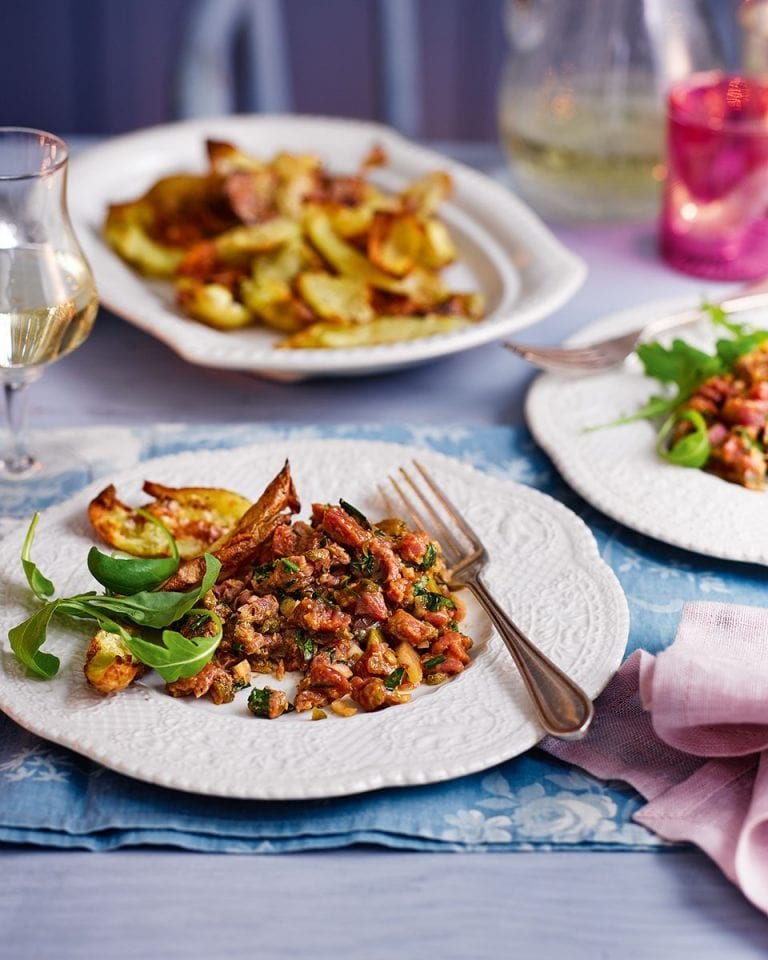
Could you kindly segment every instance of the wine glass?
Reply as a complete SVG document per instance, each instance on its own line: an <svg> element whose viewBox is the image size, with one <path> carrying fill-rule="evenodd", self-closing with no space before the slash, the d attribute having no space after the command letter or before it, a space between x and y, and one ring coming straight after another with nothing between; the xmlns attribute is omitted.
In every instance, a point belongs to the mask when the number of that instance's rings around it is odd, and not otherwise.
<svg viewBox="0 0 768 960"><path fill-rule="evenodd" d="M24 429L24 408L28 385L40 376L45 366L71 352L83 342L92 328L98 305L93 275L74 234L66 206L67 145L60 138L40 130L0 126L0 379L3 389L9 441L0 465L0 483L6 491L8 483L29 491L30 485L45 480L50 489L50 478L83 465L72 451L41 443L34 453L28 449Z"/></svg>

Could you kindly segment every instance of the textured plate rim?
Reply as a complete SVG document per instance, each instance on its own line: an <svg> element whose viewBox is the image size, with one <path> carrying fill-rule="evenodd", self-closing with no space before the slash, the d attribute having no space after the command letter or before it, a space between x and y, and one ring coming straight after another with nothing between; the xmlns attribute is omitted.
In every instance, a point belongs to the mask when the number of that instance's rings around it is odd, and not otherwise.
<svg viewBox="0 0 768 960"><path fill-rule="evenodd" d="M735 544L718 545L691 535L671 535L653 522L652 517L628 517L622 507L612 498L602 495L583 457L574 458L553 438L549 429L550 420L545 392L553 382L562 379L555 374L541 373L535 378L528 391L525 402L525 415L526 421L537 443L548 455L568 485L593 507L617 522L657 541L701 555L723 560L768 565L768 545L761 549L744 551ZM689 296L668 298L613 312L586 325L564 341L565 345L580 346L604 337L615 336L644 324L654 317L699 306L700 301ZM668 469L684 470L669 464Z"/></svg>
<svg viewBox="0 0 768 960"><path fill-rule="evenodd" d="M444 781L477 772L519 755L540 741L544 734L530 715L522 717L515 731L519 736L512 748L502 743L475 756L404 774L399 771L364 768L358 776L341 783L304 783L294 780L281 787L260 783L258 789L219 788L208 781L200 781L198 773L187 774L163 768L161 773L149 777L140 763L118 761L95 742L71 736L66 730L50 729L48 722L37 722L8 700L8 694L0 670L0 709L30 732L94 760L119 773L166 788L206 795L239 799L284 800L316 799L352 795L388 787L415 786ZM593 699L602 691L622 661L629 633L629 613L626 599L616 576L600 555L594 536L584 522L560 502L537 490L479 469L467 463L437 452L398 443L350 439L273 441L233 449L226 452L263 452L265 447L285 449L293 444L304 450L339 445L355 450L375 448L398 460L416 454L425 462L464 473L467 479L480 477L521 497L546 506L574 542L574 560L587 565L592 576L602 584L600 602L607 607L610 601L616 616L615 629L600 666L604 673L593 683L583 682L586 690ZM186 451L145 461L121 473L126 483L151 468L191 464L200 457L222 451ZM104 484L99 479L66 501L45 511L45 515L55 520L83 510L84 503ZM3 539L2 552L6 556L11 545L21 541L22 529L18 529ZM494 631L489 642L493 658L503 647ZM5 641L2 648L2 659L11 657ZM457 728L457 742L461 741L461 728Z"/></svg>

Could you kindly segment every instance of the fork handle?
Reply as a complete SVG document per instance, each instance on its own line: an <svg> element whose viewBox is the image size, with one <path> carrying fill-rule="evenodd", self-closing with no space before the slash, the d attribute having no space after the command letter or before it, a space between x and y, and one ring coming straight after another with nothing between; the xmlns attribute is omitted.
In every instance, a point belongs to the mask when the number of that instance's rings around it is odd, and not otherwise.
<svg viewBox="0 0 768 960"><path fill-rule="evenodd" d="M516 664L534 704L539 721L549 735L563 739L580 739L585 735L591 723L594 711L592 702L585 692L531 642L493 598L479 577L475 576L465 581L496 627Z"/></svg>

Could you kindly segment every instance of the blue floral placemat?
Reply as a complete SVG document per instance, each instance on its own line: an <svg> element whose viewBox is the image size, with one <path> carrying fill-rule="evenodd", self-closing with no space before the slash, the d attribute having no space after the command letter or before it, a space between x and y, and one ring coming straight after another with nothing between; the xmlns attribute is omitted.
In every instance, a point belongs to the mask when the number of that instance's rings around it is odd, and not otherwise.
<svg viewBox="0 0 768 960"><path fill-rule="evenodd" d="M424 850L502 850L555 848L642 849L661 846L663 842L630 819L643 800L622 784L604 784L535 750L493 769L442 784L383 791L340 799L296 802L229 801L171 791L127 778L31 735L0 714L0 841L62 847L105 849L142 844L168 845L202 851L239 852L281 852L373 843L392 848ZM162 425L146 429L78 430L80 449L90 448L90 475L110 475L138 460L191 449L229 447L286 437L342 437L384 440L432 448L489 471L541 489L567 504L587 522L597 538L601 553L619 578L629 601L631 620L629 651L641 646L655 652L672 642L683 603L695 599L725 599L734 603L763 604L765 569L704 558L660 544L617 525L585 504L564 483L526 431L500 427L284 427L200 425ZM90 478L87 471L65 478L62 489L45 491L45 501L70 494ZM30 512L37 503L17 501L17 512Z"/></svg>

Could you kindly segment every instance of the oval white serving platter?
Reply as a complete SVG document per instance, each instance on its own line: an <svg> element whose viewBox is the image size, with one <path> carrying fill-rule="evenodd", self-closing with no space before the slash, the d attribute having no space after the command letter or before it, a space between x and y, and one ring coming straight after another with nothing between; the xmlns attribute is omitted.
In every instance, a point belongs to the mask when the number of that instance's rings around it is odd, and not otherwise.
<svg viewBox="0 0 768 960"><path fill-rule="evenodd" d="M539 320L561 306L581 284L587 271L582 261L562 245L530 209L499 183L465 166L408 141L390 128L372 123L319 117L243 115L190 121L154 127L106 141L71 161L68 204L76 231L94 271L102 303L123 318L162 341L189 362L205 366L243 370L283 379L363 374L396 369L491 342ZM268 157L280 150L317 153L334 172L354 171L373 144L382 144L389 157L389 166L370 174L383 188L398 189L408 181L436 169L448 170L454 181L454 195L440 210L459 247L459 262L444 273L447 281L457 289L480 290L485 296L488 314L481 322L457 331L415 341L363 348L324 350L276 350L279 335L261 326L223 333L184 317L175 305L172 284L147 281L120 260L102 238L102 225L108 205L137 197L161 176L182 171L201 172L204 168L204 143L207 138L229 140L260 156Z"/></svg>

